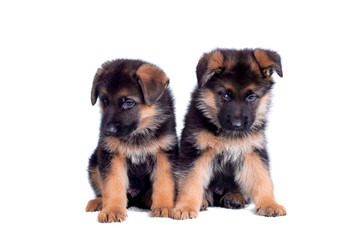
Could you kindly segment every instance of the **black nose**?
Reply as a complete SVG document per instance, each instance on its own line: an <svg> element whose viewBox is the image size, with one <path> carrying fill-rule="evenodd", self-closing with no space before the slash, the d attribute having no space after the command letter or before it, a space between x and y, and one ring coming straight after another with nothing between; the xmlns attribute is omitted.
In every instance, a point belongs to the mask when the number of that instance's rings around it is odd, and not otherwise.
<svg viewBox="0 0 360 240"><path fill-rule="evenodd" d="M103 129L103 132L106 137L107 136L111 136L116 134L117 133L117 129L116 129L115 125L111 124L107 126Z"/></svg>

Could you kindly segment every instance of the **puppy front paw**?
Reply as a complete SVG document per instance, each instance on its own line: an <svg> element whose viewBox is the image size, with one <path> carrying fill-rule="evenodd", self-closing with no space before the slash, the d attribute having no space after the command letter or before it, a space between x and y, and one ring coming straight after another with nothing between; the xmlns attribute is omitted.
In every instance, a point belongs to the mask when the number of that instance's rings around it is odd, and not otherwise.
<svg viewBox="0 0 360 240"><path fill-rule="evenodd" d="M153 208L155 209L151 209L151 217L162 217L167 218L172 216L170 216L171 214L172 208Z"/></svg>
<svg viewBox="0 0 360 240"><path fill-rule="evenodd" d="M203 197L201 206L200 211L206 211L208 208L209 204L206 198L204 197Z"/></svg>
<svg viewBox="0 0 360 240"><path fill-rule="evenodd" d="M117 208L106 208L108 209L104 209L99 213L98 217L98 221L102 223L121 222L125 221L127 217L127 215L126 210L124 210Z"/></svg>
<svg viewBox="0 0 360 240"><path fill-rule="evenodd" d="M198 211L190 208L185 207L183 208L176 208L172 210L172 214L171 215L173 219L182 220L188 219L192 219L197 218L198 214Z"/></svg>
<svg viewBox="0 0 360 240"><path fill-rule="evenodd" d="M256 213L259 215L269 217L283 216L287 214L286 210L283 206L278 204L275 202L273 203L269 203L261 204L258 206L256 206Z"/></svg>

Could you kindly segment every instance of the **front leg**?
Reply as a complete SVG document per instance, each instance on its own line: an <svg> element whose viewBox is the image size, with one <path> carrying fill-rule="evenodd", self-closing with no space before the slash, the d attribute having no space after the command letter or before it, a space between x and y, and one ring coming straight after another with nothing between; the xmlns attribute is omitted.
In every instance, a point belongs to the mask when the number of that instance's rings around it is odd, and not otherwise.
<svg viewBox="0 0 360 240"><path fill-rule="evenodd" d="M98 221L103 223L116 222L121 222L126 220L127 215L126 211L127 203L126 189L128 184L126 164L126 160L125 156L121 155L115 155L112 159L107 173L103 181L102 204L102 209L98 216Z"/></svg>
<svg viewBox="0 0 360 240"><path fill-rule="evenodd" d="M204 187L205 183L210 179L209 169L211 161L214 157L216 152L214 149L208 149L204 154L197 159L193 168L189 174L186 177L181 179L179 183L179 190L175 208L173 211L172 216L175 219L191 219L197 217L203 201Z"/></svg>
<svg viewBox="0 0 360 240"><path fill-rule="evenodd" d="M244 153L244 163L240 173L239 179L241 184L246 192L249 193L252 199L256 206L256 210L257 214L264 216L281 216L286 215L286 211L284 207L280 205L275 201L273 193L273 184L269 172L262 162L260 157L258 153L254 152Z"/></svg>
<svg viewBox="0 0 360 240"><path fill-rule="evenodd" d="M172 175L172 171L171 166L169 160L164 152L159 151L156 156L156 162L155 175L153 185L152 201L151 210L151 217L169 217L170 211L174 208L175 194L175 184L174 179Z"/></svg>

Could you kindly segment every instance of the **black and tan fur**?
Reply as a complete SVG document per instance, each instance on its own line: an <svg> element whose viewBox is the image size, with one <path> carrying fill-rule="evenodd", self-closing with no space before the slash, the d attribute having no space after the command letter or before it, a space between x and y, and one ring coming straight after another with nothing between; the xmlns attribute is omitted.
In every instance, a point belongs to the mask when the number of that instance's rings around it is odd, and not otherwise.
<svg viewBox="0 0 360 240"><path fill-rule="evenodd" d="M180 147L180 155L176 165L176 173L179 178L179 189L175 207L172 214L175 219L197 218L200 209L204 209L208 206L221 206L229 208L241 208L251 201L255 202L257 214L265 216L281 216L286 214L285 208L274 201L273 186L269 171L269 160L266 148L265 129L273 82L271 75L275 72L282 78L282 70L280 57L276 52L262 49L247 49L241 50L217 49L202 56L197 66L198 88L193 92L191 102L185 120L185 125L182 133Z"/></svg>
<svg viewBox="0 0 360 240"><path fill-rule="evenodd" d="M102 116L100 130L100 135L98 145L90 159L88 169L90 182L97 198L89 201L85 211L99 211L98 222L121 222L127 218L126 208L130 206L151 209L151 217L169 217L170 211L174 207L175 193L175 184L172 172L173 162L177 159L178 151L178 145L175 128L175 119L172 94L168 88L169 80L163 71L156 66L139 60L129 60L122 59L104 63L95 75L91 95L91 101L94 106L99 97Z"/></svg>

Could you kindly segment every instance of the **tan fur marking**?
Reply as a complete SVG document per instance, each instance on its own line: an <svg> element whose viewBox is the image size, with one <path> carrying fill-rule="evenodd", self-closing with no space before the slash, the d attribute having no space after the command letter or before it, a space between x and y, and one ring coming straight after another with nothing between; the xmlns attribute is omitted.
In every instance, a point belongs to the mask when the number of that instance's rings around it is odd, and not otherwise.
<svg viewBox="0 0 360 240"><path fill-rule="evenodd" d="M252 59L251 61L250 59L250 66L251 70L259 74L260 76L261 74L260 68L258 63Z"/></svg>
<svg viewBox="0 0 360 240"><path fill-rule="evenodd" d="M262 50L254 50L254 53L255 57L261 68L266 68L274 64L275 63L271 60L269 58L266 52Z"/></svg>
<svg viewBox="0 0 360 240"><path fill-rule="evenodd" d="M156 154L159 149L161 149L165 150L169 148L169 146L172 146L176 141L175 137L170 135L167 135L143 145L139 146L135 145L127 145L126 143L122 142L115 138L109 137L105 139L108 149L115 153L121 152L127 156L139 155L150 154Z"/></svg>
<svg viewBox="0 0 360 240"><path fill-rule="evenodd" d="M251 84L245 88L241 90L241 93L244 94L248 92L249 91L253 91L258 87L254 84Z"/></svg>
<svg viewBox="0 0 360 240"><path fill-rule="evenodd" d="M126 194L128 182L126 168L126 159L124 155L117 155L112 159L111 164L111 168L108 175L105 180L103 186L103 190L102 195L103 199L103 207L101 211L98 216L98 222L120 222L125 220L126 216L127 198Z"/></svg>
<svg viewBox="0 0 360 240"><path fill-rule="evenodd" d="M201 111L202 111L205 116L213 123L218 126L220 126L220 123L218 122L216 106L216 100L215 95L212 91L205 89L203 89L199 94L199 100L197 103L196 107Z"/></svg>
<svg viewBox="0 0 360 240"><path fill-rule="evenodd" d="M179 190L177 202L175 208L173 212L172 217L176 219L181 219L196 218L201 207L202 202L203 198L203 192L204 184L206 181L206 176L209 169L210 162L214 157L216 153L216 150L210 148L197 160L193 169L191 173L187 177L180 180L179 185Z"/></svg>
<svg viewBox="0 0 360 240"><path fill-rule="evenodd" d="M129 92L125 89L124 89L120 90L120 91L116 93L116 95L119 99L119 97L129 96Z"/></svg>
<svg viewBox="0 0 360 240"><path fill-rule="evenodd" d="M265 95L260 99L260 100L256 113L256 119L261 119L265 118L268 111L268 108L270 99L270 95L269 93Z"/></svg>
<svg viewBox="0 0 360 240"><path fill-rule="evenodd" d="M224 86L227 90L230 90L235 93L236 91L237 93L237 91L233 85L229 83L225 83Z"/></svg>
<svg viewBox="0 0 360 240"><path fill-rule="evenodd" d="M149 64L142 64L136 72L137 75L139 75L143 82L146 83L155 79L158 80L160 80L162 84L167 84L165 83L169 80L168 79L164 72L162 71L157 67L153 65Z"/></svg>
<svg viewBox="0 0 360 240"><path fill-rule="evenodd" d="M211 116L212 114L213 119L217 119L216 104L215 98L215 94L211 91L207 91L205 95L205 102L208 107L210 111Z"/></svg>
<svg viewBox="0 0 360 240"><path fill-rule="evenodd" d="M203 131L198 133L196 137L199 149L204 149L211 148L216 149L217 153L225 149L234 148L239 148L244 152L251 151L254 147L261 148L263 145L264 141L263 134L260 132L256 134L250 135L249 137L242 139L227 139L219 137L216 136L209 132Z"/></svg>
<svg viewBox="0 0 360 240"><path fill-rule="evenodd" d="M92 212L101 211L102 207L102 198L100 197L89 201L86 208L86 212Z"/></svg>
<svg viewBox="0 0 360 240"><path fill-rule="evenodd" d="M138 129L142 129L147 128L154 122L153 118L156 116L157 112L155 109L155 105L153 105L150 107L146 105L142 105L141 107L140 114L140 124L138 128Z"/></svg>
<svg viewBox="0 0 360 240"><path fill-rule="evenodd" d="M140 84L143 94L145 102L148 106L152 105L161 97L165 90L168 86L169 82L169 80L163 71L157 67L153 65L149 64L144 64L139 67L139 68L136 72L136 73L140 78L139 84Z"/></svg>
<svg viewBox="0 0 360 240"><path fill-rule="evenodd" d="M160 150L156 156L156 170L155 177L153 185L152 202L151 211L151 216L156 217L169 217L170 211L174 207L175 189L175 184L174 180L172 176L171 166L167 156L162 152Z"/></svg>
<svg viewBox="0 0 360 240"><path fill-rule="evenodd" d="M221 144L221 140L220 139L209 132L207 132L203 131L203 132L198 133L196 138L197 140L198 146L201 148L199 149L216 148L218 147L220 149L223 147L218 145Z"/></svg>
<svg viewBox="0 0 360 240"><path fill-rule="evenodd" d="M243 166L241 172L241 177L240 181L245 192L249 193L252 199L256 206L257 212L258 214L268 216L277 216L286 215L286 211L284 207L276 203L274 198L273 191L273 184L268 171L262 163L258 154L253 152L249 152L244 154L244 161Z"/></svg>
<svg viewBox="0 0 360 240"><path fill-rule="evenodd" d="M108 96L109 94L106 88L103 87L99 89L99 95L104 95Z"/></svg>
<svg viewBox="0 0 360 240"><path fill-rule="evenodd" d="M224 66L224 58L220 50L218 50L214 52L209 56L208 67L208 72L210 72L217 69L225 67Z"/></svg>

